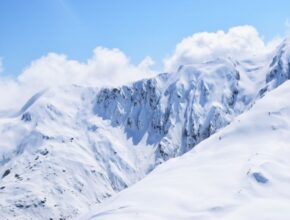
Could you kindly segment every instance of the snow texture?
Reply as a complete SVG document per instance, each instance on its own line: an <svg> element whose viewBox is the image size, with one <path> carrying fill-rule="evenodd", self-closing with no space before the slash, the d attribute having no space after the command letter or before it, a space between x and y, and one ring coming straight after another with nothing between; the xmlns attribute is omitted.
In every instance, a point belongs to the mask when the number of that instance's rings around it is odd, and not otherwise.
<svg viewBox="0 0 290 220"><path fill-rule="evenodd" d="M232 58L220 58L197 64L181 66L176 73L163 73L154 78L141 80L134 83L115 88L103 88L83 87L75 85L52 88L41 91L28 100L19 111L0 113L0 219L73 219L92 210L102 202L102 206L93 211L92 218L103 219L134 219L152 219L207 219L228 216L229 219L244 219L256 210L258 218L265 207L271 207L279 213L290 206L285 203L288 197L287 180L287 161L288 103L289 97L288 82L276 91L268 93L289 79L289 40L286 39L272 54L259 59L243 60L236 60ZM151 172L148 177L136 185L131 186ZM189 151L184 157L173 159ZM131 187L114 197L118 192L129 187ZM107 200L113 196L114 200Z"/></svg>
<svg viewBox="0 0 290 220"><path fill-rule="evenodd" d="M289 156L290 152L289 144L290 140L289 132L290 128L290 83L289 81L267 95L260 100L248 111L235 119L230 125L201 143L189 152L178 158L174 158L159 166L145 178L131 187L121 192L116 196L100 205L92 212L80 218L84 220L115 220L119 219L126 220L165 220L169 219L182 220L186 219L227 220L239 220L252 219L259 220L290 219L290 190L289 186L290 176L289 170L290 164Z"/></svg>

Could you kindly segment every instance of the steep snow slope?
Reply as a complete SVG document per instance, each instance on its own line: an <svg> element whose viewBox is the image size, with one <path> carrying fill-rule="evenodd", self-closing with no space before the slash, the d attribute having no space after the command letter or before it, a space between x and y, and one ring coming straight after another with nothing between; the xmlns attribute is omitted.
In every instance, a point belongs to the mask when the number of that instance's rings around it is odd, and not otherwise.
<svg viewBox="0 0 290 220"><path fill-rule="evenodd" d="M267 95L256 103L251 110L238 117L227 127L201 143L188 153L178 158L173 159L162 164L141 181L100 205L93 213L89 214L81 219L124 220L136 219L143 220L163 220L168 219L183 220L188 219L209 220L213 219L238 220L253 219L257 220L274 219L285 220L290 218L290 190L289 186L290 178L290 150L289 146L290 140L290 82L288 81Z"/></svg>
<svg viewBox="0 0 290 220"><path fill-rule="evenodd" d="M0 210L0 219L35 219L56 218L69 219L88 211L91 206L102 201L129 186L142 178L159 164L166 160L183 154L205 139L230 123L235 117L248 109L261 97L289 78L289 42L285 41L276 51L262 59L237 61L227 58L222 58L198 64L179 67L178 73L164 73L155 78L142 80L119 88L106 88L102 89L70 86L42 91L34 96L18 111L0 114Z"/></svg>
<svg viewBox="0 0 290 220"><path fill-rule="evenodd" d="M181 66L176 74L162 74L153 79L139 81L132 85L119 88L101 90L98 94L94 108L95 114L105 119L109 119L113 127L122 126L128 138L132 138L133 144L138 144L141 140L156 147L156 163L181 155L191 149L197 144L230 123L232 119L252 106L257 99L281 84L290 77L289 70L290 44L287 38L275 51L265 57L249 60L236 61L228 58L222 58L199 64Z"/></svg>
<svg viewBox="0 0 290 220"><path fill-rule="evenodd" d="M119 191L143 177L153 165L152 148L146 148L141 144L136 148L131 141L127 140L121 129L111 127L105 122L92 114L92 106L96 91L92 89L73 86L60 89L53 89L37 95L27 102L20 112L11 116L0 119L0 204L0 219L67 219L89 210L90 206L101 201Z"/></svg>

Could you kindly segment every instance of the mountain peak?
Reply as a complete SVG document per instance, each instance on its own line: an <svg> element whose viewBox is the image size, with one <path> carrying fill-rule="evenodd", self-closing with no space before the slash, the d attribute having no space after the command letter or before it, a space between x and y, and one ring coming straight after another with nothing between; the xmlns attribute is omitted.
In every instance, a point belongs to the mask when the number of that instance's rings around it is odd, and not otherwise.
<svg viewBox="0 0 290 220"><path fill-rule="evenodd" d="M48 218L73 218L82 213L86 212L96 203L100 203L146 176L152 170L165 161L182 155L203 143L206 139L223 130L234 121L236 117L250 110L260 98L289 79L289 58L286 51L289 42L277 50L270 61L244 60L236 61L230 58L221 58L182 66L177 72L161 74L153 78L146 79L118 87L98 88L75 86L57 87L32 97L17 114L3 115L0 119L0 134L1 144L0 153L1 175L0 188L1 192L0 207L5 211L0 213L0 217L5 219L12 215L23 219ZM272 180L263 172L256 170L251 173L254 179L263 177ZM22 192L15 196L18 191Z"/></svg>

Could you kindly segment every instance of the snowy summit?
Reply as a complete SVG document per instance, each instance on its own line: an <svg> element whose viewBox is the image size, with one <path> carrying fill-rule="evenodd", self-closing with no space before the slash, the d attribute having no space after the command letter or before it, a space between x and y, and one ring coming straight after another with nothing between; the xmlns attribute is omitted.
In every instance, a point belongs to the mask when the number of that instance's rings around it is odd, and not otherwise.
<svg viewBox="0 0 290 220"><path fill-rule="evenodd" d="M17 2L18 9L9 3L0 3L0 22L4 28L0 40L0 78L0 220L225 220L290 220L290 212L290 39L284 34L266 41L252 25L225 27L226 22L215 32L197 32L214 28L207 19L212 18L216 21L227 18L230 13L234 23L241 23L239 14L247 15L251 19L265 10L267 3L259 4L248 2L252 9L245 10L242 3L227 3L228 11L224 4L181 1L177 4L155 2L121 3L87 3L63 0L55 0L44 3L34 3L30 6ZM194 34L185 38L178 43L170 55L164 57L161 65L159 60L167 43L174 42L183 34L193 30L184 27L189 18L195 25ZM115 48L115 44L123 45L124 50L135 55L130 59L121 49L99 46L94 49L91 58L86 58L84 50L96 41ZM270 7L274 15L288 16L287 4L281 2ZM12 73L21 65L20 56L31 61L32 57L41 57L33 61L18 74ZM150 49L157 60L143 54ZM272 23L266 20L267 28L278 21L273 19ZM15 69L8 63L15 58ZM15 11L23 20L8 12ZM289 21L287 16L285 24L288 33ZM136 33L142 42L136 42ZM279 14L274 9L279 6ZM18 52L25 51L27 55Z"/></svg>

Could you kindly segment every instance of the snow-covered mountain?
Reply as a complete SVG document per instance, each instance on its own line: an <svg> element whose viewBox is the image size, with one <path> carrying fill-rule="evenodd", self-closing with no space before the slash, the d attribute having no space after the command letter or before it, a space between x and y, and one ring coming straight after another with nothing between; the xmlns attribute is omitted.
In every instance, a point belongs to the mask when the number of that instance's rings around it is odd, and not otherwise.
<svg viewBox="0 0 290 220"><path fill-rule="evenodd" d="M31 98L18 112L2 113L0 120L0 219L71 219L90 210L92 206L103 201L138 181L164 161L183 154L230 123L240 114L255 106L255 102L288 79L290 75L289 71L290 43L286 39L273 53L262 58L253 58L249 60L236 60L232 58L221 58L198 64L181 66L176 73L163 73L155 78L143 80L116 88L90 88L73 85L60 88L53 88L40 92Z"/></svg>
<svg viewBox="0 0 290 220"><path fill-rule="evenodd" d="M33 97L19 113L1 119L1 137L1 166L0 199L1 219L11 218L22 219L69 219L85 211L89 211L90 206L101 201L135 182L145 175L146 171L141 162L146 160L146 166L151 165L152 150L141 144L136 148L131 141L127 140L120 128L112 128L109 123L100 119L93 114L93 102L96 95L94 89L72 86L67 88L53 89Z"/></svg>
<svg viewBox="0 0 290 220"><path fill-rule="evenodd" d="M164 73L153 79L144 80L137 82L132 85L119 88L103 89L98 93L94 109L95 114L106 120L110 120L113 127L123 127L128 138L132 138L134 145L145 140L147 144L156 146L157 160L161 162L170 158L181 155L194 147L195 145L231 122L234 117L240 114L253 105L255 101L261 97L268 91L274 89L290 77L289 68L289 44L286 39L274 53L262 59L237 61L227 58L221 58L200 64L181 66L176 74Z"/></svg>
<svg viewBox="0 0 290 220"><path fill-rule="evenodd" d="M238 220L253 219L257 220L274 219L285 220L290 218L290 190L289 186L290 178L290 162L289 158L290 152L289 144L290 140L290 82L288 81L280 87L266 95L260 100L247 112L235 118L231 124L222 130L196 146L193 150L180 157L172 159L159 166L140 182L121 192L116 196L100 205L95 211L81 218L86 220L91 219L113 220L117 219L128 220L166 220L170 219L181 220L187 219L226 220Z"/></svg>

